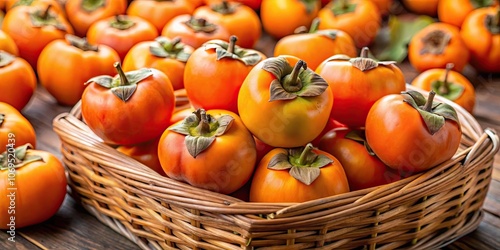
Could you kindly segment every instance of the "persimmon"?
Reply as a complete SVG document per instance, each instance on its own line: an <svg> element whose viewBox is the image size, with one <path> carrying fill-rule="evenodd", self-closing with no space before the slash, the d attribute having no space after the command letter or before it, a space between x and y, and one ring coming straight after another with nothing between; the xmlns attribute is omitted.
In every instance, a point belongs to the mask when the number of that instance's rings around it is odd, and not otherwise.
<svg viewBox="0 0 500 250"><path fill-rule="evenodd" d="M345 171L349 185L350 191L353 191L378 186L399 180L401 176L388 167L370 150L365 138L365 130L354 130L346 128L338 128L328 132L320 141L319 145L319 149L329 153L338 159Z"/></svg>
<svg viewBox="0 0 500 250"><path fill-rule="evenodd" d="M426 1L418 0L402 0L402 2L405 8L411 12L416 14L423 15L427 15L432 17L436 17L438 14L438 2L442 1L440 0L424 0Z"/></svg>
<svg viewBox="0 0 500 250"><path fill-rule="evenodd" d="M80 37L85 37L90 26L97 21L120 14L125 14L127 7L127 0L102 0L98 1L90 0L68 0L65 5L65 9L66 13L70 13L68 16L68 20L71 24L75 30L75 34Z"/></svg>
<svg viewBox="0 0 500 250"><path fill-rule="evenodd" d="M127 9L127 15L140 17L148 21L156 27L159 34L167 23L175 17L180 15L187 14L192 14L194 10L194 6L189 2L193 0L136 0L132 1Z"/></svg>
<svg viewBox="0 0 500 250"><path fill-rule="evenodd" d="M65 39L58 39L48 44L42 51L39 58L37 70L39 81L44 88L54 97L59 104L67 106L74 106L81 98L82 94L87 86L85 82L93 77L101 75L114 75L116 71L112 64L120 60L119 56L115 50L108 46L102 44L98 45L90 44L84 39L71 35L66 35Z"/></svg>
<svg viewBox="0 0 500 250"><path fill-rule="evenodd" d="M483 72L499 73L500 71L500 7L492 7L488 8L483 8L472 11L464 21L460 34L464 43L470 52L471 56L470 62L478 71Z"/></svg>
<svg viewBox="0 0 500 250"><path fill-rule="evenodd" d="M16 44L12 38L7 34L4 31L0 30L0 50L2 50L11 54L15 56L17 56L19 55L19 51Z"/></svg>
<svg viewBox="0 0 500 250"><path fill-rule="evenodd" d="M156 28L149 22L137 16L119 15L106 18L93 23L88 29L87 36L89 43L96 44L104 44L114 49L119 55L122 61L130 49L136 44L140 42L154 40L158 35Z"/></svg>
<svg viewBox="0 0 500 250"><path fill-rule="evenodd" d="M393 94L382 97L373 105L367 117L365 131L367 143L380 160L403 176L407 176L427 170L451 158L458 150L462 136L461 128L457 113L451 105L434 101L435 92L431 91L426 99L419 91L410 90L397 94Z"/></svg>
<svg viewBox="0 0 500 250"><path fill-rule="evenodd" d="M266 57L260 52L254 50L242 48L236 45L237 37L232 35L229 41L216 40L212 40L206 43L194 51L186 63L184 74L184 85L186 92L191 104L195 109L202 108L207 110L216 109L221 109L230 111L238 114L238 95L244 80L255 65L262 61Z"/></svg>
<svg viewBox="0 0 500 250"><path fill-rule="evenodd" d="M288 55L268 58L255 65L243 82L238 97L238 110L241 118L247 128L251 131L253 135L266 144L275 147L289 148L302 146L312 141L322 132L328 121L334 100L333 92L329 88L328 83L311 69L307 67L306 62L294 56Z"/></svg>
<svg viewBox="0 0 500 250"><path fill-rule="evenodd" d="M170 126L161 136L158 147L158 154L161 165L168 177L191 184L192 186L226 194L232 193L245 185L251 177L255 167L256 155L255 143L251 134L246 128L237 114L226 110L207 110L199 109L182 121Z"/></svg>
<svg viewBox="0 0 500 250"><path fill-rule="evenodd" d="M174 91L169 79L163 72L152 68L144 68L132 71L124 72L120 63L116 62L114 66L118 72L116 76L105 75L93 77L85 83L90 85L86 87L81 100L81 107L82 117L90 129L106 143L125 146L137 144L152 140L160 136L170 124L170 119L175 107L175 100Z"/></svg>
<svg viewBox="0 0 500 250"><path fill-rule="evenodd" d="M136 70L144 67L149 68L154 68L160 70L168 76L175 90L184 88L184 71L186 62L194 50L191 46L182 43L179 37L172 39L159 36L153 41L146 41L138 43L131 48L123 60L123 69L126 71Z"/></svg>
<svg viewBox="0 0 500 250"><path fill-rule="evenodd" d="M183 42L184 43L196 49L206 42L212 40L229 40L230 34L228 30L224 26L207 21L206 19L187 14L177 16L168 22L162 30L161 35L168 38L173 39L176 37L180 37Z"/></svg>
<svg viewBox="0 0 500 250"><path fill-rule="evenodd" d="M19 110L7 103L0 101L0 152L5 152L7 149L7 147L17 147L22 145L29 144L34 148L36 147L37 143L37 139L35 131L33 126L30 122Z"/></svg>
<svg viewBox="0 0 500 250"><path fill-rule="evenodd" d="M353 40L348 34L340 30L317 30L320 21L317 17L313 22L308 32L304 25L303 29L295 34L284 37L277 42L274 49L274 56L285 55L292 55L302 59L308 63L308 67L315 69L325 60L331 56L338 54L343 54L354 58L357 54L357 50Z"/></svg>
<svg viewBox="0 0 500 250"><path fill-rule="evenodd" d="M381 16L377 7L375 4L368 0L339 0L331 2L321 9L318 14L320 21L319 29L336 29L341 30L349 34L353 39L357 47L360 48L370 45L374 40L381 26Z"/></svg>
<svg viewBox="0 0 500 250"><path fill-rule="evenodd" d="M460 32L458 28L452 25L440 22L436 22L427 26L415 34L410 41L408 48L408 58L410 63L417 71L422 72L429 69L436 68L445 68L447 63L453 63L455 66L455 70L461 72L468 62L470 57L470 53L460 35Z"/></svg>
<svg viewBox="0 0 500 250"><path fill-rule="evenodd" d="M238 3L234 3L224 0L219 3L216 3L209 6L203 6L198 8L194 11L193 15L207 20L214 23L217 23L226 28L230 34L238 37L237 45L244 48L253 48L256 43L259 39L261 35L261 23L259 17L254 10L247 6Z"/></svg>
<svg viewBox="0 0 500 250"><path fill-rule="evenodd" d="M406 89L406 84L404 76L401 70L392 62L378 62L373 59L368 57L369 51L366 47L361 50L360 56L353 58L346 57L345 55L336 55L324 61L315 71L328 82L331 91L335 99L331 112L331 117L341 123L351 128L357 128L364 127L367 115L372 105L379 99L384 96L391 94L397 94Z"/></svg>
<svg viewBox="0 0 500 250"><path fill-rule="evenodd" d="M348 181L344 170L339 160L327 152L314 148L311 143L305 146L289 149L277 148L272 150L261 160L256 169L251 184L249 201L254 202L304 202L349 192L350 191Z"/></svg>
<svg viewBox="0 0 500 250"><path fill-rule="evenodd" d="M6 52L0 50L0 93L0 102L4 102L7 103L20 111L29 103L37 87L37 81L34 69L31 66L27 61L20 57L17 57Z"/></svg>
<svg viewBox="0 0 500 250"><path fill-rule="evenodd" d="M458 104L470 113L473 113L475 102L475 89L471 82L464 76L460 73L452 70L454 65L451 63L447 65L446 69L432 69L425 71L414 78L411 84L424 90L429 91L433 91L442 96Z"/></svg>
<svg viewBox="0 0 500 250"><path fill-rule="evenodd" d="M488 7L497 5L496 1L492 0L439 0L437 7L437 14L440 21L446 23L453 25L461 29L463 22L469 13L476 9Z"/></svg>
<svg viewBox="0 0 500 250"><path fill-rule="evenodd" d="M317 16L321 4L319 0L263 0L261 5L260 14L262 24L265 31L276 39L279 39L285 36L293 34L298 27L305 26L309 28L313 19Z"/></svg>
<svg viewBox="0 0 500 250"><path fill-rule="evenodd" d="M20 57L24 58L35 69L36 69L38 57L45 46L52 41L58 39L64 39L65 34L72 34L74 33L73 29L64 16L52 10L52 5L46 7L36 6L20 6L13 8L7 12L2 24L2 30L12 38L18 47Z"/></svg>

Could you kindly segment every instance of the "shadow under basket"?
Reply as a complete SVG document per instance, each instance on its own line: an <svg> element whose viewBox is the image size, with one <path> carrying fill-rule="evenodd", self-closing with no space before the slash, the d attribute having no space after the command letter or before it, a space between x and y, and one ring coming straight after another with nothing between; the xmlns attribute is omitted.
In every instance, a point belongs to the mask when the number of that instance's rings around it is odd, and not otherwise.
<svg viewBox="0 0 500 250"><path fill-rule="evenodd" d="M67 169L69 192L86 210L106 225L133 241L142 249L367 249L433 249L445 246L477 228L483 217L482 208L491 179L494 157L499 148L499 139L493 129L482 129L474 117L458 105L437 96L436 100L452 105L459 115L463 134L460 148L451 159L427 171L387 185L356 191L302 203L259 203L245 202L233 197L201 189L161 176L149 168L104 143L82 122L79 103L68 113L61 114L54 119L53 128L60 138L64 164ZM408 89L418 90L427 97L426 92L407 85ZM178 104L187 100L178 95Z"/></svg>

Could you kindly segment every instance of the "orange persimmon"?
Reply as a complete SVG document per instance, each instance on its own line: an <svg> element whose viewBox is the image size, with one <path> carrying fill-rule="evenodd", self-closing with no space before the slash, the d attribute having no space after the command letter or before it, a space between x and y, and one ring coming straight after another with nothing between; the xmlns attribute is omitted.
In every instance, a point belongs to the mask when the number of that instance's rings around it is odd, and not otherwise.
<svg viewBox="0 0 500 250"><path fill-rule="evenodd" d="M423 15L427 15L432 17L436 17L438 14L438 2L441 0L424 0L426 1L418 0L402 0L402 2L405 8L411 12L416 14Z"/></svg>
<svg viewBox="0 0 500 250"><path fill-rule="evenodd" d="M254 10L247 6L238 3L234 3L224 0L219 3L213 4L209 6L203 6L198 8L194 11L193 15L211 22L219 24L227 29L230 34L238 37L237 45L246 48L253 48L256 43L259 39L261 35L261 23L259 17Z"/></svg>
<svg viewBox="0 0 500 250"><path fill-rule="evenodd" d="M308 67L315 70L322 62L331 56L338 54L344 54L350 57L355 57L357 54L357 50L353 40L348 34L340 30L316 30L319 24L319 20L317 17L313 22L308 32L303 25L305 32L299 32L295 34L284 37L277 42L274 49L274 56L285 55L292 55L302 59L308 63Z"/></svg>
<svg viewBox="0 0 500 250"><path fill-rule="evenodd" d="M458 28L449 24L438 22L427 26L415 34L410 41L408 49L408 58L411 64L417 71L422 72L429 69L436 68L445 68L447 63L453 63L455 66L455 70L461 72L468 62L469 61L470 53L460 35Z"/></svg>
<svg viewBox="0 0 500 250"><path fill-rule="evenodd" d="M470 113L472 113L475 105L475 89L471 82L464 76L460 73L452 70L454 65L451 63L447 65L446 69L432 69L425 71L417 76L411 83L411 85L415 86L427 91L431 91L432 90L438 94L458 104Z"/></svg>
<svg viewBox="0 0 500 250"><path fill-rule="evenodd" d="M127 7L127 0L103 0L99 1L85 0L68 0L65 5L65 9L66 13L70 13L68 16L68 20L71 24L75 30L75 34L80 37L85 37L90 26L97 21L120 14L125 14Z"/></svg>
<svg viewBox="0 0 500 250"><path fill-rule="evenodd" d="M197 17L189 14L181 15L174 18L167 23L163 29L161 33L162 36L172 39L176 37L180 37L184 44L186 44L196 49L206 42L212 40L216 39L223 40L229 40L230 34L226 28L220 24L216 24L206 20L206 19Z"/></svg>
<svg viewBox="0 0 500 250"><path fill-rule="evenodd" d="M462 26L460 33L464 43L470 52L471 56L471 65L475 67L478 71L482 72L499 73L500 71L500 7L492 7L488 8L483 8L472 11L465 20Z"/></svg>
<svg viewBox="0 0 500 250"><path fill-rule="evenodd" d="M140 42L154 40L158 35L157 29L149 22L137 16L119 15L106 18L93 23L88 29L87 36L89 43L96 44L104 44L114 49L119 55L122 61L130 49L136 44Z"/></svg>
<svg viewBox="0 0 500 250"><path fill-rule="evenodd" d="M4 31L0 30L0 50L2 50L11 54L15 56L17 56L19 55L19 51L16 44L12 38L7 34Z"/></svg>
<svg viewBox="0 0 500 250"><path fill-rule="evenodd" d="M446 23L453 25L459 28L461 28L463 22L469 13L476 9L494 6L497 4L495 1L473 0L439 0L437 7L437 14L440 21Z"/></svg>
<svg viewBox="0 0 500 250"><path fill-rule="evenodd" d="M296 28L303 26L309 28L313 20L317 15L321 5L320 0L263 0L261 5L260 14L262 24L265 31L272 36L277 39L293 34Z"/></svg>
<svg viewBox="0 0 500 250"><path fill-rule="evenodd" d="M9 104L21 112L31 99L37 87L37 79L34 70L28 62L22 58L10 54L0 50L0 102L4 102Z"/></svg>

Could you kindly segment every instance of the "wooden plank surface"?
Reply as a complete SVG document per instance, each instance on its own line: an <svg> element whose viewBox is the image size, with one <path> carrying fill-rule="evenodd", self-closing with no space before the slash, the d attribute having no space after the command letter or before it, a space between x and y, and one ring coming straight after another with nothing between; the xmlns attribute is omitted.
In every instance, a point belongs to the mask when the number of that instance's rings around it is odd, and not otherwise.
<svg viewBox="0 0 500 250"><path fill-rule="evenodd" d="M62 207L54 217L41 224L17 230L16 243L7 241L8 235L3 231L0 235L0 249L129 249L139 249L132 242L102 224L88 213L71 198L67 196ZM496 157L494 166L493 179L484 205L485 217L477 230L446 247L446 249L500 249L500 152ZM63 112L69 111L71 107L63 107L56 104L54 100L43 88L39 87L35 96L23 112L34 126L38 137L38 149L51 151L60 158L59 140L52 128L52 121L55 116ZM490 127L500 132L500 75L477 75L472 69L468 68L465 72L476 87L477 95L477 103L474 115L483 128ZM417 74L407 61L398 65L405 74L407 82L411 81ZM256 46L269 56L272 55L272 39L265 37Z"/></svg>

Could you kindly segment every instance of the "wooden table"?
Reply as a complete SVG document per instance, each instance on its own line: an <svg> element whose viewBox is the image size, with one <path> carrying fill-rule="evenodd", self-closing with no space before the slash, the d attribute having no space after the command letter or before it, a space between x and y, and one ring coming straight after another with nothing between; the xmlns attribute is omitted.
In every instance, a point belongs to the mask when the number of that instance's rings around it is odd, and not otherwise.
<svg viewBox="0 0 500 250"><path fill-rule="evenodd" d="M95 218L89 214L71 198L67 196L63 205L57 214L47 221L38 225L16 230L16 242L12 243L7 240L8 236L4 231L0 233L0 249L135 249L139 249L132 242L101 223ZM496 156L493 174L493 179L484 206L485 216L478 229L446 247L446 249L479 249L483 250L500 249L500 153ZM24 115L31 121L37 133L38 139L38 148L49 151L61 158L59 139L57 135L52 129L52 121L55 116L63 112L69 111L71 107L64 107L56 104L55 100L40 86L30 104L23 111ZM474 115L483 128L490 127L500 132L500 75L477 75L472 68L468 67L463 73L476 85L477 97L477 103ZM269 56L272 56L272 45L275 41L266 35L256 47ZM407 61L397 65L404 71L407 82L411 81L417 74Z"/></svg>

